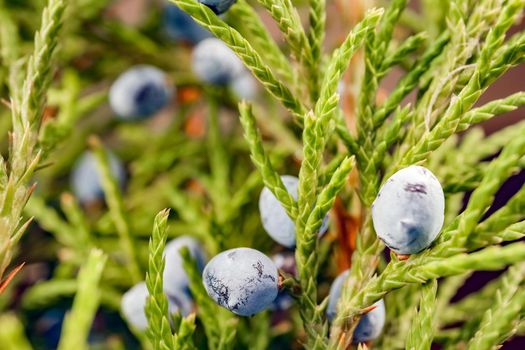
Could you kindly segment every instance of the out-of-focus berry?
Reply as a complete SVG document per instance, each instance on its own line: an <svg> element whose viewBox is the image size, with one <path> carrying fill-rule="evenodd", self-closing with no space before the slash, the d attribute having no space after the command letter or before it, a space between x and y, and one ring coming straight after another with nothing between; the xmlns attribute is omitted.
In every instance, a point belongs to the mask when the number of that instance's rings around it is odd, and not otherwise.
<svg viewBox="0 0 525 350"><path fill-rule="evenodd" d="M202 41L194 48L192 60L193 71L201 80L214 85L226 85L230 83L244 72L245 68L242 62L226 44L220 40L215 38L209 38Z"/></svg>
<svg viewBox="0 0 525 350"><path fill-rule="evenodd" d="M355 343L360 343L376 339L381 334L385 321L385 306L383 300L381 299L374 304L375 308L362 316L354 331L352 341ZM330 289L328 306L326 311L327 317L330 321L335 318L337 311L337 304L341 295L344 281L348 277L350 270L346 270L335 279Z"/></svg>
<svg viewBox="0 0 525 350"><path fill-rule="evenodd" d="M237 1L235 0L197 0L201 3L205 5L211 9L214 13L219 15L224 13Z"/></svg>
<svg viewBox="0 0 525 350"><path fill-rule="evenodd" d="M197 240L189 236L181 236L168 242L164 250L165 264L163 275L164 291L169 297L177 299L179 295L185 295L189 293L189 280L183 265L183 260L180 251L183 247L187 247L191 255L196 261L199 271L203 270L205 263L205 255L201 246Z"/></svg>
<svg viewBox="0 0 525 350"><path fill-rule="evenodd" d="M113 83L109 92L109 99L110 105L116 115L125 120L135 120L147 118L155 114L168 104L175 89L169 85L167 77L164 72L155 67L147 65L139 65L131 68L120 75Z"/></svg>
<svg viewBox="0 0 525 350"><path fill-rule="evenodd" d="M268 188L264 187L259 198L259 208L262 224L267 233L278 243L289 248L293 248L296 242L295 233L295 224L289 217L286 211L278 200ZM298 194L298 184L299 180L296 176L284 175L281 179L285 187L291 196L297 200ZM324 234L329 229L328 214L323 221L323 223L319 231L320 235Z"/></svg>
<svg viewBox="0 0 525 350"><path fill-rule="evenodd" d="M122 314L129 324L139 331L145 330L148 325L145 309L147 298L149 293L145 282L140 282L123 294L121 301L121 312ZM179 300L183 302L175 303L172 299L168 298L168 311L172 314L179 311L184 316L188 315L191 311L191 299L187 296L180 295Z"/></svg>
<svg viewBox="0 0 525 350"><path fill-rule="evenodd" d="M257 82L255 78L251 74L249 71L244 71L246 72L242 73L231 82L231 87L234 92L239 99L246 100L253 100L257 96L258 88Z"/></svg>
<svg viewBox="0 0 525 350"><path fill-rule="evenodd" d="M195 44L207 38L211 37L211 33L202 26L193 20L192 17L175 5L171 3L166 3L164 7L164 27L169 37L174 40L181 41L186 41Z"/></svg>
<svg viewBox="0 0 525 350"><path fill-rule="evenodd" d="M76 161L72 171L70 179L72 190L79 202L85 204L102 199L104 195L99 171L95 157L92 152L86 151ZM114 154L110 153L108 154L110 169L112 174L116 179L122 188L125 182L125 170L123 164Z"/></svg>

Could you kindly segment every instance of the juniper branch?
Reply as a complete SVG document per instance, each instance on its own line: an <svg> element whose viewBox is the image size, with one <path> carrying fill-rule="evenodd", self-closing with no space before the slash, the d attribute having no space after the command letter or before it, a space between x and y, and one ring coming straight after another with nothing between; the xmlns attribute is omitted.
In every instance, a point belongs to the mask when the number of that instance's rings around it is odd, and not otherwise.
<svg viewBox="0 0 525 350"><path fill-rule="evenodd" d="M514 223L523 218L523 214L525 207L525 186L521 186L523 187L501 208L494 213L488 218L476 226L476 231L471 238L475 240L482 237L477 237L477 235L484 236L490 234L489 232L497 232Z"/></svg>
<svg viewBox="0 0 525 350"><path fill-rule="evenodd" d="M322 135L317 127L318 119L311 111L304 117L303 140L303 161L299 172L298 195L298 215L296 219L296 232L303 232L308 218L317 196L318 176L322 159L323 145Z"/></svg>
<svg viewBox="0 0 525 350"><path fill-rule="evenodd" d="M264 8L265 7L272 17L277 23L296 59L305 64L304 68L313 67L313 60L311 47L305 32L301 24L300 18L296 8L295 8L290 0L258 0Z"/></svg>
<svg viewBox="0 0 525 350"><path fill-rule="evenodd" d="M418 111L414 120L414 126L409 133L409 144L413 143L420 137L424 130L430 129L437 117L442 111L451 93L458 88L458 81L463 73L468 74L473 65L467 65L467 60L471 57L478 43L484 32L480 27L485 28L481 23L492 22L497 13L496 8L500 6L493 1L487 1L481 3L470 11L472 12L468 17L464 15L465 10L461 8L461 4L451 3L451 8L447 19L449 32L453 33L451 40L445 49L444 55L439 65L432 70L432 77L428 87L418 103Z"/></svg>
<svg viewBox="0 0 525 350"><path fill-rule="evenodd" d="M436 307L437 280L433 279L422 286L420 303L418 312L412 321L412 326L407 337L406 350L429 350L432 344L434 328L433 326L434 314Z"/></svg>
<svg viewBox="0 0 525 350"><path fill-rule="evenodd" d="M337 50L332 55L325 73L320 92L320 96L315 106L314 113L320 120L320 127L325 130L335 110L338 109L338 97L336 93L338 84L347 68L353 55L356 51L365 41L367 37L372 31L380 19L383 13L382 9L373 9L368 11L362 21L359 22L348 35L345 40Z"/></svg>
<svg viewBox="0 0 525 350"><path fill-rule="evenodd" d="M77 292L73 303L72 310L67 314L62 327L61 338L58 347L59 350L72 349L87 349L87 340L95 314L98 308L100 299L100 291L98 287L107 258L101 250L92 250L85 264L81 269L78 276L78 282Z"/></svg>
<svg viewBox="0 0 525 350"><path fill-rule="evenodd" d="M333 175L328 184L321 192L303 230L297 230L297 237L296 260L302 292L299 298L301 306L301 314L308 337L308 347L314 349L323 349L327 347L326 340L328 328L323 316L323 309L317 305L317 283L316 279L318 267L317 244L317 233L325 216L332 206L338 193L341 191L354 164L354 158L345 158Z"/></svg>
<svg viewBox="0 0 525 350"><path fill-rule="evenodd" d="M36 221L45 229L53 233L55 239L63 245L71 247L76 246L75 233L74 229L60 217L59 213L52 208L47 206L43 198L38 196L33 196L25 208L25 212L31 216L36 218Z"/></svg>
<svg viewBox="0 0 525 350"><path fill-rule="evenodd" d="M465 255L451 256L457 252L461 251L475 225L490 203L493 194L507 176L521 156L519 154L524 150L523 140L516 139L507 145L499 157L491 163L483 182L474 193L464 213L455 220L445 229L440 238L441 244L415 258L411 264L390 263L385 271L377 278L373 278L369 284L379 283L379 285L388 285L388 290L399 288L407 283L421 283L430 278L441 277L445 275L461 273L461 269L456 273L450 272L440 273L434 276L428 276L424 279L418 279L417 274L413 274L409 267L418 266L417 271L421 272L422 266L428 261L437 258L459 259ZM345 310L340 317L342 321L347 314L357 315L359 309L371 304L362 304L358 302L358 306L353 312ZM363 292L362 289L356 297L359 302ZM377 299L371 299L372 303L383 296L376 295ZM397 276L393 278L388 277L389 272ZM471 258L476 257L478 253L467 256ZM489 248L481 252L492 252ZM400 276L406 281L397 280Z"/></svg>
<svg viewBox="0 0 525 350"><path fill-rule="evenodd" d="M275 196L283 206L292 220L295 220L298 214L297 204L292 196L287 191L278 173L274 170L269 157L265 152L262 144L262 140L255 123L255 119L253 115L251 105L241 101L239 105L240 117L241 123L244 129L245 134L245 138L250 147L252 160L262 176L264 184Z"/></svg>
<svg viewBox="0 0 525 350"><path fill-rule="evenodd" d="M308 94L312 101L316 100L319 81L319 67L318 63L314 57L314 51L311 46L309 39L301 23L301 19L297 10L294 6L291 0L258 0L268 11L277 23L287 42L291 49L294 58L299 62L303 72L307 76L306 83L308 87Z"/></svg>
<svg viewBox="0 0 525 350"><path fill-rule="evenodd" d="M519 290L519 286L525 277L525 264L521 263L510 267L503 278L501 287L497 292L495 300L490 308L484 314L478 331L470 341L467 349L476 350L489 350L500 344L504 340L506 335L511 332L519 312L521 311L522 305L525 300L525 292Z"/></svg>
<svg viewBox="0 0 525 350"><path fill-rule="evenodd" d="M20 132L26 129L39 127L45 101L45 95L52 79L52 66L53 58L58 41L58 37L62 26L62 17L65 10L65 5L64 1L58 0L50 0L42 15L42 22L40 31L35 35L34 52L27 65L26 77L22 89L23 93L21 101L15 101L15 103L20 105L16 107L13 122L14 132Z"/></svg>
<svg viewBox="0 0 525 350"><path fill-rule="evenodd" d="M175 349L186 350L195 350L197 349L193 343L193 335L195 331L196 327L195 321L196 315L193 313L186 317L182 317L178 314L180 320L176 328L177 330L176 334L173 335Z"/></svg>
<svg viewBox="0 0 525 350"><path fill-rule="evenodd" d="M365 203L369 205L367 193L369 192L368 187L374 185L366 180L376 177L371 175L374 171L373 166L370 172L364 172L363 169L368 167L369 159L369 154L372 151L375 134L373 132L374 128L373 117L376 106L375 101L381 75L381 67L390 42L393 34L394 27L407 4L407 0L396 0L391 2L383 16L377 33L369 32L365 42L365 69L358 100L357 110L358 142L360 150L357 157L360 170L359 174L362 184L363 189L361 198L364 199Z"/></svg>
<svg viewBox="0 0 525 350"><path fill-rule="evenodd" d="M358 145L356 140L352 136L344 124L343 120L341 124L340 122L336 127L336 131L342 142L347 149L350 155L356 155L358 151Z"/></svg>
<svg viewBox="0 0 525 350"><path fill-rule="evenodd" d="M94 247L94 244L91 237L91 231L87 219L73 196L68 193L63 193L60 199L61 208L70 225L75 229L75 234L77 246L83 254L85 256L87 256L88 251Z"/></svg>
<svg viewBox="0 0 525 350"><path fill-rule="evenodd" d="M473 109L461 116L460 123L457 128L456 132L464 131L473 125L480 123L498 115L512 111L525 104L525 92L518 92L505 98L492 101L480 107Z"/></svg>
<svg viewBox="0 0 525 350"><path fill-rule="evenodd" d="M310 24L310 30L308 33L308 38L311 51L313 69L311 69L311 78L314 82L313 89L310 94L313 101L316 101L318 97L321 73L321 65L323 45L325 33L326 11L326 0L309 0L310 8L309 14Z"/></svg>
<svg viewBox="0 0 525 350"><path fill-rule="evenodd" d="M473 237L467 246L467 250L474 250L478 248L490 245L497 244L509 241L514 241L519 239L525 236L525 220L522 220L513 224L512 224L500 231L483 231L477 234L474 234Z"/></svg>
<svg viewBox="0 0 525 350"><path fill-rule="evenodd" d="M317 188L323 148L322 137L317 126L319 120L310 112L305 116L303 134L303 148L304 158L299 172L298 195L298 214L295 221L296 241L296 262L302 291L299 301L301 305L300 313L307 336L308 346L313 348L322 347L325 341L327 327L317 309L317 288L315 278L318 261L316 248L317 244L317 231L312 231L307 225L313 207L317 198Z"/></svg>
<svg viewBox="0 0 525 350"><path fill-rule="evenodd" d="M455 303L449 305L440 316L440 321L444 324L448 324L465 321L473 317L481 317L484 311L490 308L497 290L501 289L503 278L506 278L504 273L497 278L490 281L475 293L470 294Z"/></svg>
<svg viewBox="0 0 525 350"><path fill-rule="evenodd" d="M437 296L436 305L433 318L434 318L434 325L436 329L440 328L443 322L444 316L448 310L451 305L451 300L456 294L459 288L463 286L471 275L471 273L467 273L454 276L451 276L441 281L438 286L438 291Z"/></svg>
<svg viewBox="0 0 525 350"><path fill-rule="evenodd" d="M521 243L513 243L503 247L495 246L486 248L480 251L468 254L458 254L451 257L431 260L426 263L419 264L415 264L404 262L391 263L381 275L372 278L361 291L357 294L352 303L353 308L345 310L343 314L347 317L353 317L358 314L361 309L372 304L383 297L386 293L410 283L422 284L431 279L461 274L473 270L498 270L508 265L521 261L525 259L525 244Z"/></svg>
<svg viewBox="0 0 525 350"><path fill-rule="evenodd" d="M412 324L412 320L416 314L421 295L419 285L408 285L400 289L391 292L385 297L386 315L385 324L383 334L378 343L373 343L377 348L386 350L391 349L401 350L405 348L406 338L410 331Z"/></svg>
<svg viewBox="0 0 525 350"><path fill-rule="evenodd" d="M418 259L431 256L437 256L441 257L450 256L458 252L464 251L467 243L477 223L489 206L496 191L503 182L510 174L520 160L521 156L524 151L523 144L525 141L518 138L513 140L505 147L500 156L491 162L487 168L485 176L476 190L474 191L464 212L454 219L442 232L438 240L439 244L429 251L423 253Z"/></svg>
<svg viewBox="0 0 525 350"><path fill-rule="evenodd" d="M473 190L478 186L486 171L487 163L483 161L486 157L490 156L498 152L508 141L517 137L521 129L523 122L514 124L510 127L505 128L485 137L483 131L479 128L473 129L466 134L458 148L456 147L457 137L451 137L441 146L433 152L429 160L429 166L440 179L443 184L444 192L451 193ZM523 161L522 159L516 167L522 167Z"/></svg>
<svg viewBox="0 0 525 350"><path fill-rule="evenodd" d="M363 223L361 231L357 238L356 249L352 257L352 267L348 281L343 287L340 300L338 304L344 306L339 309L336 317L332 324L330 334L330 349L344 349L351 340L351 331L357 324L362 308L358 309L351 317L348 316L349 312L347 311L353 303L354 295L360 291L368 280L373 275L376 270L378 262L378 255L385 246L377 238L374 233L370 216L367 216L366 221Z"/></svg>
<svg viewBox="0 0 525 350"><path fill-rule="evenodd" d="M221 139L221 132L219 124L219 107L216 100L211 98L208 104L209 112L207 138L207 143L209 158L211 177L208 187L208 192L215 207L220 208L226 207L226 201L229 196L229 180L230 174L229 163L229 158L222 140ZM214 212L219 222L223 222L222 210Z"/></svg>
<svg viewBox="0 0 525 350"><path fill-rule="evenodd" d="M103 146L98 138L92 137L89 142L96 160L101 179L102 186L109 209L109 213L120 239L121 243L126 255L126 265L129 271L131 280L136 283L142 280L140 269L138 265L134 244L131 238L131 234L123 203L122 195L116 180L112 174L107 156L107 152L104 150Z"/></svg>
<svg viewBox="0 0 525 350"><path fill-rule="evenodd" d="M242 0L237 2L236 6L233 6L229 12L229 15L238 17L243 29L249 34L250 41L256 50L265 53L265 57L269 63L270 66L275 69L276 73L284 79L288 83L294 82L293 69L290 63L277 44L270 35L252 6L248 4L245 0Z"/></svg>
<svg viewBox="0 0 525 350"><path fill-rule="evenodd" d="M450 39L449 34L444 32L432 45L428 47L426 51L423 55L420 60L416 61L407 74L402 78L394 89L389 95L385 101L375 112L373 116L375 128L379 127L389 115L392 112L397 108L403 99L405 97L414 89L419 82L420 77L427 71L434 60L441 55L444 48Z"/></svg>
<svg viewBox="0 0 525 350"><path fill-rule="evenodd" d="M11 95L16 96L18 87L10 83L13 82L18 82L19 79L17 69L17 61L20 56L20 47L18 29L13 20L12 14L5 8L0 8L0 57L4 66L0 70L5 76L10 75L15 75L10 79L6 79Z"/></svg>
<svg viewBox="0 0 525 350"><path fill-rule="evenodd" d="M406 152L400 161L399 167L419 162L426 159L430 153L451 135L457 131L461 121L461 115L468 111L487 87L490 82L502 73L491 70L491 62L490 57L501 45L505 36L505 32L513 22L518 13L525 4L517 0L507 4L501 14L496 25L489 33L486 41L476 65L476 69L469 82L447 109L444 115L430 132L426 133L416 145Z"/></svg>
<svg viewBox="0 0 525 350"><path fill-rule="evenodd" d="M371 155L367 156L366 161L364 158L361 170L362 176L361 182L362 184L361 196L366 199L367 203L372 201L375 197L380 180L378 173L382 162L387 152L391 146L404 136L401 130L403 126L413 115L410 106L406 106L405 108L401 109L395 114L391 123L387 126L386 126L382 136L374 147L374 150L370 150Z"/></svg>
<svg viewBox="0 0 525 350"><path fill-rule="evenodd" d="M409 37L405 40L392 52L385 56L384 60L381 64L381 68L379 70L381 78L389 71L389 69L405 60L409 55L419 49L428 39L428 34L425 32L421 32Z"/></svg>
<svg viewBox="0 0 525 350"><path fill-rule="evenodd" d="M515 167L525 153L525 139L518 138L511 141L503 150L499 157L492 161L488 167L484 177L477 189L474 191L464 212L461 216L459 224L459 233L452 238L452 245L463 246L470 236L476 225L490 205L494 195L506 178L514 171ZM525 132L525 126L522 130Z"/></svg>
<svg viewBox="0 0 525 350"><path fill-rule="evenodd" d="M175 348L170 326L168 308L168 301L163 289L163 273L165 264L165 260L163 254L167 237L166 229L169 210L166 209L157 214L154 221L153 231L149 243L149 256L148 271L146 275L146 284L148 289L149 295L146 303L145 310L148 322L147 335L155 350L174 350Z"/></svg>
<svg viewBox="0 0 525 350"><path fill-rule="evenodd" d="M301 103L284 84L277 79L270 68L265 64L259 54L241 34L229 26L210 9L204 5L192 0L170 0L194 18L199 23L204 26L220 39L224 41L239 57L254 75L266 88L271 94L293 113L300 116L304 115L305 109Z"/></svg>
<svg viewBox="0 0 525 350"><path fill-rule="evenodd" d="M23 309L30 310L49 308L67 298L73 298L78 290L79 286L78 282L76 278L60 278L58 277L51 280L39 282L24 293L21 304ZM121 293L113 287L107 287L102 284L98 288L100 292L100 304L106 308L117 311L120 309ZM106 273L109 268L109 263L106 263Z"/></svg>
<svg viewBox="0 0 525 350"><path fill-rule="evenodd" d="M25 187L40 162L41 152L36 146L38 129L43 111L46 92L50 84L52 76L53 59L59 36L65 4L63 0L50 0L43 13L41 28L35 36L33 52L28 62L22 89L17 87L13 94L11 105L13 131L10 144L9 167L9 173L3 158L0 165L2 178L0 180L3 184L0 209L0 235L5 243L0 250L0 278L2 278L5 271L11 260L14 247L28 223L21 224L22 211L35 187ZM18 79L12 79L11 90L18 84Z"/></svg>
<svg viewBox="0 0 525 350"><path fill-rule="evenodd" d="M316 232L319 230L326 215L332 207L337 195L343 188L348 176L355 164L355 160L354 157L346 157L341 162L333 174L328 184L321 192L317 198L317 201L313 210L308 219L306 226L306 232L310 231L311 233Z"/></svg>
<svg viewBox="0 0 525 350"><path fill-rule="evenodd" d="M498 50L495 54L496 58L492 61L491 66L491 72L492 78L489 80L492 82L504 72L508 71L511 68L521 63L525 60L525 33L518 33L508 40L508 42L498 49Z"/></svg>

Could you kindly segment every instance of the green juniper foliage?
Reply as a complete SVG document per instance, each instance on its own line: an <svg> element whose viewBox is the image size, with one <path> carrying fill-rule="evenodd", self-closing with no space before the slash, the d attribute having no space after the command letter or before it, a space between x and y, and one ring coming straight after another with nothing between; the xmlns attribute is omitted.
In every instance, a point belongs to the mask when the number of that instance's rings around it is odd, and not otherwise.
<svg viewBox="0 0 525 350"><path fill-rule="evenodd" d="M498 349L514 336L525 335L525 236L525 187L522 180L512 197L502 206L494 199L507 180L525 168L525 120L510 124L503 115L525 105L525 92L519 91L487 101L486 90L525 59L525 32L517 29L524 15L525 0L353 1L238 0L223 16L196 0L137 1L142 18L135 18L127 3L104 0L0 0L0 133L0 339L3 349L267 349L429 349L438 343L444 349ZM252 317L239 317L211 299L202 278L203 261L234 247L251 247L269 255L286 253L263 231L257 200L263 185L271 191L295 226L294 269L280 268L278 286L281 293L272 306ZM434 242L420 252L405 257L389 250L375 232L371 208L383 184L398 170L419 164L432 172L442 185L445 201L444 224ZM163 22L167 6L176 6L231 49L259 83L257 96L241 100L234 86L204 84L192 73L192 45L168 38ZM175 94L155 116L131 122L116 118L107 104L111 83L130 66L150 64L163 70ZM99 181L98 199L85 203L67 180L85 150L93 156L93 169ZM356 345L352 336L360 322L375 312L371 306L381 299L386 303L385 324L379 337ZM122 294L144 281L149 295L133 304L148 326L142 328L124 315ZM457 292L478 271L500 271L499 275L477 291L457 300ZM329 302L328 289L335 276L350 267L330 323L325 315ZM187 245L173 258L164 253L168 241L189 235L201 243L202 257ZM58 321L61 336L50 343L41 325L57 310L66 316ZM164 272L166 264L180 264L177 277L187 284L174 296L164 287L172 281ZM492 119L504 120L507 126L487 135L479 125ZM293 175L298 177L297 197L288 191L280 176ZM125 164L126 174L122 178L112 169L113 154ZM329 214L330 230L323 238L317 234ZM281 297L292 306L280 310L277 304ZM225 283L221 295L232 296Z"/></svg>

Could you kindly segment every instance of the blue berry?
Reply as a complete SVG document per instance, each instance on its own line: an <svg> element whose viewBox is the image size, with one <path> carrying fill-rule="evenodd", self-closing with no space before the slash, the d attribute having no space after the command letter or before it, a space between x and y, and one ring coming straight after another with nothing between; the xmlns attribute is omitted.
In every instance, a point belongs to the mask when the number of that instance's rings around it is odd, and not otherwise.
<svg viewBox="0 0 525 350"><path fill-rule="evenodd" d="M128 120L132 120L143 119L151 116L159 111L168 104L173 93L173 89L168 83L167 76L159 69L155 67L147 65L138 65L129 69L118 77L111 86L109 93L109 98L110 106L117 115L123 119Z"/></svg>
<svg viewBox="0 0 525 350"><path fill-rule="evenodd" d="M271 306L278 293L278 271L271 259L259 251L249 248L237 248L222 252L213 258L206 266L203 273L203 282L208 295L218 304L238 315L245 316L251 316Z"/></svg>
<svg viewBox="0 0 525 350"><path fill-rule="evenodd" d="M170 298L177 299L179 295L184 295L189 294L189 282L188 277L183 266L183 260L180 254L180 250L184 247L187 247L192 257L196 260L197 266L200 272L204 268L205 260L205 255L198 241L189 236L182 236L170 241L166 246L164 251L165 263L165 267L163 273L164 291Z"/></svg>
<svg viewBox="0 0 525 350"><path fill-rule="evenodd" d="M435 239L443 226L444 218L444 194L438 179L426 168L419 166L411 166L400 170L389 178L380 190L372 206L372 217L375 230L378 236L390 249L399 254L415 254L428 247Z"/></svg>
<svg viewBox="0 0 525 350"><path fill-rule="evenodd" d="M174 40L186 41L195 44L211 36L211 33L202 26L193 20L193 18L174 4L166 3L164 10L164 26L168 36Z"/></svg>
<svg viewBox="0 0 525 350"><path fill-rule="evenodd" d="M293 298L288 292L284 291L280 291L277 296L272 303L270 309L274 311L285 311L289 309L293 306L294 302Z"/></svg>
<svg viewBox="0 0 525 350"><path fill-rule="evenodd" d="M200 79L210 84L223 86L230 83L244 72L245 68L242 62L226 44L220 40L215 38L209 38L200 42L194 49L192 57L192 62L193 70Z"/></svg>
<svg viewBox="0 0 525 350"><path fill-rule="evenodd" d="M279 201L268 188L264 187L259 198L259 208L262 224L267 233L278 243L286 247L291 248L295 247L296 240L295 237L295 224L289 217ZM298 194L298 178L294 176L284 175L281 179L285 187L292 197L297 200ZM328 216L326 216L319 231L322 236L328 229L329 224L328 220Z"/></svg>
<svg viewBox="0 0 525 350"><path fill-rule="evenodd" d="M205 5L211 9L215 14L219 15L224 13L237 1L235 0L197 0L201 3Z"/></svg>
<svg viewBox="0 0 525 350"><path fill-rule="evenodd" d="M386 313L385 309L385 305L383 299L382 299L373 304L376 308L363 315L354 331L353 336L353 343L361 343L376 339L381 333L384 326Z"/></svg>
<svg viewBox="0 0 525 350"><path fill-rule="evenodd" d="M385 306L382 299L373 304L376 308L362 316L357 326L354 331L352 339L354 343L360 343L376 339L381 334L385 321ZM330 321L335 318L337 311L337 304L341 295L344 281L348 277L350 270L346 270L335 279L330 289L328 306L326 311L327 317Z"/></svg>
<svg viewBox="0 0 525 350"><path fill-rule="evenodd" d="M231 82L231 87L234 92L239 99L244 100L253 100L257 96L258 88L257 82L253 76L247 71L242 73Z"/></svg>
<svg viewBox="0 0 525 350"><path fill-rule="evenodd" d="M128 323L137 330L142 331L146 329L148 325L145 309L147 298L149 293L145 282L140 282L123 294L121 301L121 313ZM176 312L180 312L183 316L187 316L191 312L192 306L191 299L187 296L180 296L177 303L172 300L173 299L168 298L168 310L171 315Z"/></svg>
<svg viewBox="0 0 525 350"><path fill-rule="evenodd" d="M100 176L95 157L90 151L85 151L75 163L70 179L72 190L79 202L85 204L102 199L104 195ZM124 167L119 159L113 154L109 152L109 163L112 174L117 180L121 187L124 187L125 177L125 172Z"/></svg>

